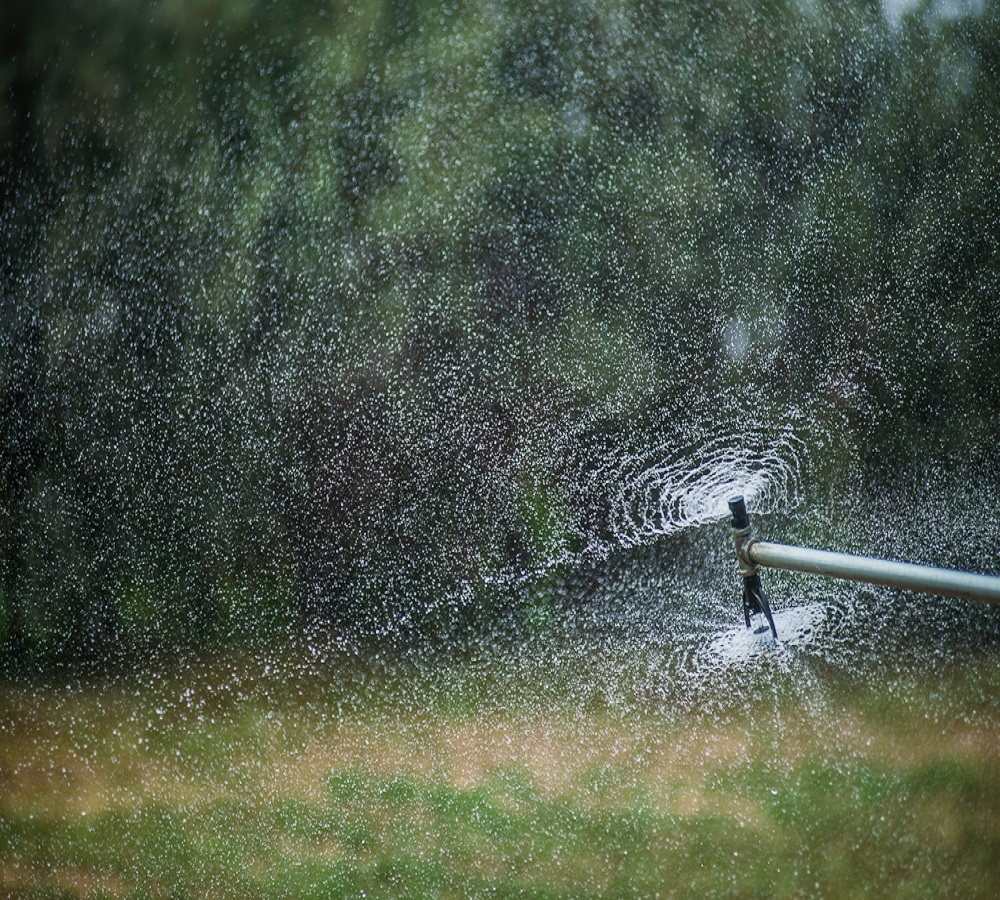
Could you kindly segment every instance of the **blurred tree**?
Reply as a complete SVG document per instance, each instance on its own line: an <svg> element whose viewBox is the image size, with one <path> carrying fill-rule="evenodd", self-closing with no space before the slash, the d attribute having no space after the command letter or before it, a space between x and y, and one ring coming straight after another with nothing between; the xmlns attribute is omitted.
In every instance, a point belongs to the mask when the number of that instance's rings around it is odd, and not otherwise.
<svg viewBox="0 0 1000 900"><path fill-rule="evenodd" d="M465 626L477 600L498 616L510 574L544 570L608 531L595 472L617 448L659 444L663 410L684 412L749 379L776 409L804 403L830 419L845 417L872 457L890 458L927 434L955 443L990 430L1000 409L997 214L1000 12L995 2L954 14L934 1L891 17L871 2L477 3L208 0L59 4L9 0L0 27L0 448L3 529L0 643L8 668L34 668L226 639L248 639L331 621L404 636ZM524 590L527 615L542 615L545 599Z"/></svg>

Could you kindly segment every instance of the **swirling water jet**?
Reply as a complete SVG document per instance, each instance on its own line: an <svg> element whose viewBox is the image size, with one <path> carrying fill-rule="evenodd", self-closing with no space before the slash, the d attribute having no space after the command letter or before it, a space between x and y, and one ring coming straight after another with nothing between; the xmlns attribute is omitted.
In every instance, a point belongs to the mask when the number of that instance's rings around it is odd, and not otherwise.
<svg viewBox="0 0 1000 900"><path fill-rule="evenodd" d="M770 512L794 508L800 501L800 471L806 448L791 424L777 430L755 429L717 434L682 449L660 446L625 469L611 506L610 527L616 540L622 547L635 547L658 537L721 520L728 514L727 499L735 493L742 493L756 512Z"/></svg>

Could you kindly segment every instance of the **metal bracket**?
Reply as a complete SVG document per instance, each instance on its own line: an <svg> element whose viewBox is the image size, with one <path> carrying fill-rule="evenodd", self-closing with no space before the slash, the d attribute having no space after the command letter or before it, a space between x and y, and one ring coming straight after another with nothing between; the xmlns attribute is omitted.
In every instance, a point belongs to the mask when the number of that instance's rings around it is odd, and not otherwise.
<svg viewBox="0 0 1000 900"><path fill-rule="evenodd" d="M752 561L749 555L749 547L753 542L751 525L738 529L734 528L732 533L735 546L739 574L745 578L750 577L760 572L760 566Z"/></svg>

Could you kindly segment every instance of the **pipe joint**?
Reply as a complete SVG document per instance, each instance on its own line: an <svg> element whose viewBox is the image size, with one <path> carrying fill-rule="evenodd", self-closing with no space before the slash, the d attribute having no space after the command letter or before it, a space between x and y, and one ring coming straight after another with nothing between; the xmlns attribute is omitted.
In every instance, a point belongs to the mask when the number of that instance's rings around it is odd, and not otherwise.
<svg viewBox="0 0 1000 900"><path fill-rule="evenodd" d="M752 534L752 529L749 525L740 529L733 529L733 536L739 573L741 577L748 578L758 574L760 570L760 566L752 560L749 550L754 541Z"/></svg>

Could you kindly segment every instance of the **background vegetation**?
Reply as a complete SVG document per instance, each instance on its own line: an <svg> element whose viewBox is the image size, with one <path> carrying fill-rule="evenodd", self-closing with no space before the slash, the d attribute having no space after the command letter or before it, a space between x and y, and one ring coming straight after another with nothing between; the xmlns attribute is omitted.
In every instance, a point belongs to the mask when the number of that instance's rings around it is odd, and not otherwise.
<svg viewBox="0 0 1000 900"><path fill-rule="evenodd" d="M573 448L609 446L654 427L660 410L683 411L747 381L768 407L807 407L812 421L847 423L848 465L878 470L930 443L956 452L992 435L1000 408L1000 251L996 189L1000 160L1000 6L845 2L368 2L181 0L59 3L7 0L0 32L0 658L9 672L331 626L448 636L504 608L495 579L571 551L588 528Z"/></svg>

